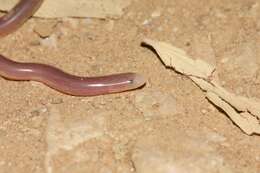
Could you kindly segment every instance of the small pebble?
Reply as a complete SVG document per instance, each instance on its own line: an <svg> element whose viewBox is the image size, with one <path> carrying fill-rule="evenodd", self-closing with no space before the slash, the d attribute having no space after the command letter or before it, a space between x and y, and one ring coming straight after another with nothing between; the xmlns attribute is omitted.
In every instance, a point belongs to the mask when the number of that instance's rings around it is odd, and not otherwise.
<svg viewBox="0 0 260 173"><path fill-rule="evenodd" d="M206 109L202 109L201 111L204 115L205 113L206 115L207 111Z"/></svg>
<svg viewBox="0 0 260 173"><path fill-rule="evenodd" d="M160 16L161 16L161 12L159 11L154 11L151 15L152 18L156 18Z"/></svg>
<svg viewBox="0 0 260 173"><path fill-rule="evenodd" d="M146 25L150 24L151 20L147 19L143 21L142 25Z"/></svg>
<svg viewBox="0 0 260 173"><path fill-rule="evenodd" d="M51 48L57 48L57 39L55 35L50 35L52 36L42 39L41 38L40 44L43 46Z"/></svg>

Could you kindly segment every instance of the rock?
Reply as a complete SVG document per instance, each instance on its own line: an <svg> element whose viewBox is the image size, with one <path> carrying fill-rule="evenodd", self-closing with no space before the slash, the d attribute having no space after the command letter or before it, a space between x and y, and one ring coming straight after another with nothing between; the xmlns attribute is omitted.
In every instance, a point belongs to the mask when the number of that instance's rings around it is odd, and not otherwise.
<svg viewBox="0 0 260 173"><path fill-rule="evenodd" d="M234 60L235 69L237 74L244 76L247 78L251 78L254 77L259 67L257 63L258 57L257 58L256 48L256 44L258 43L252 42L248 42L250 43L244 43L243 45L242 43L240 56L236 57Z"/></svg>
<svg viewBox="0 0 260 173"><path fill-rule="evenodd" d="M37 23L37 24L34 28L34 32L35 32L42 38L46 38L53 34L54 30L58 23L58 21L56 20L42 20L41 22Z"/></svg>
<svg viewBox="0 0 260 173"><path fill-rule="evenodd" d="M235 53L229 52L223 56L226 57L221 61L223 62L224 61L223 65L221 66L229 76L230 79L236 79L237 82L239 80L244 82L243 79L250 79L255 77L257 72L259 68L258 61L257 51L256 45L257 43L253 41L245 43L244 43L240 45L239 50L238 48L239 51Z"/></svg>
<svg viewBox="0 0 260 173"><path fill-rule="evenodd" d="M93 112L88 115L82 116L75 114L71 114L64 109L62 110L57 107L59 106L52 106L49 110L49 117L48 124L47 139L48 147L50 152L55 152L60 149L71 150L79 144L89 139L99 137L103 135L105 128L105 116L106 112Z"/></svg>
<svg viewBox="0 0 260 173"><path fill-rule="evenodd" d="M209 64L213 66L214 67L216 67L216 58L214 50L212 46L211 45L211 37L207 36L202 37L201 35L194 35L192 39L192 57L194 57L198 59L201 59L205 61Z"/></svg>
<svg viewBox="0 0 260 173"><path fill-rule="evenodd" d="M55 163L59 163L60 161L64 159L64 155L68 155L73 158L76 158L77 162L84 162L89 155L79 156L77 151L79 146L83 144L92 139L97 139L102 137L107 127L106 122L107 114L109 117L109 112L105 111L97 110L99 111L92 110L90 111L84 107L84 102L79 101L73 105L65 103L59 104L53 104L48 107L49 116L48 117L48 125L46 135L46 140L48 145L48 149L46 159L46 169L48 173L53 172L53 168L58 167ZM75 162L75 159L70 161L66 161L66 165L70 165ZM94 159L94 156L90 158ZM94 153L92 151L91 155Z"/></svg>
<svg viewBox="0 0 260 173"><path fill-rule="evenodd" d="M149 91L146 90L136 95L135 101L135 105L143 114L145 118L150 119L154 117L168 116L171 115L175 114L177 112L176 103L175 97L172 94L164 93L160 91L148 90Z"/></svg>
<svg viewBox="0 0 260 173"><path fill-rule="evenodd" d="M206 137L200 136L204 134L189 135L184 133L176 132L172 132L166 129L162 132L141 138L137 143L133 151L132 156L132 160L137 173L200 173L208 172L213 173L225 172L226 173L231 173L233 172L229 166L225 163L225 159L217 153L217 148L205 141L209 141Z"/></svg>
<svg viewBox="0 0 260 173"><path fill-rule="evenodd" d="M106 23L105 27L108 31L112 31L113 30L115 25L115 21L113 20L109 20L107 24Z"/></svg>

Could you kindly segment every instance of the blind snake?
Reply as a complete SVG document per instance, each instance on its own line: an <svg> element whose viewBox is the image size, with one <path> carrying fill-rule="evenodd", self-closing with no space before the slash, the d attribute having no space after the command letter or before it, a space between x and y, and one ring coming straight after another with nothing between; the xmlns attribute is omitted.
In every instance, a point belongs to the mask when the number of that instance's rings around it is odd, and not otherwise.
<svg viewBox="0 0 260 173"><path fill-rule="evenodd" d="M141 75L134 73L125 73L109 75L105 76L93 77L82 77L69 74L55 67L49 65L37 63L23 63L14 61L7 58L0 54L0 76L10 80L28 80L37 81L45 84L46 85L63 93L76 96L92 96L97 95L114 93L126 91L135 89L140 87L145 84L145 79ZM0 37L3 37L15 31L29 18L35 13L42 4L43 0L20 0L15 7L6 14L0 18Z"/></svg>

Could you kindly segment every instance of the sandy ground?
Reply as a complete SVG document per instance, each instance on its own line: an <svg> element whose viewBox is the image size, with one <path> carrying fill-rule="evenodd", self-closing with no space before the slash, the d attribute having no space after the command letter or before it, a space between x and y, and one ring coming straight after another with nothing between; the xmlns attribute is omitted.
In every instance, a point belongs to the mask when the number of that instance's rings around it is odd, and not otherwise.
<svg viewBox="0 0 260 173"><path fill-rule="evenodd" d="M146 86L138 90L117 94L94 97L75 97L64 95L36 82L20 82L10 81L0 78L0 108L0 173L43 173L47 172L68 173L84 173L88 172L107 173L144 173L153 172L157 173L168 172L174 173L195 172L205 172L260 173L260 136L248 136L235 126L223 112L212 105L205 98L204 93L187 78L169 69L165 69L155 53L145 47L141 46L141 41L146 37L167 42L185 50L193 57L199 57L217 66L222 85L229 90L243 96L260 98L260 79L259 75L260 55L260 2L256 0L192 0L168 0L158 1L143 0L133 2L125 11L124 15L119 20L79 19L45 20L41 19L31 19L17 32L1 40L0 49L1 53L15 60L27 62L39 62L54 65L74 74L87 76L91 76L123 72L137 72L143 74L147 80ZM48 38L43 38L39 36L48 36Z"/></svg>

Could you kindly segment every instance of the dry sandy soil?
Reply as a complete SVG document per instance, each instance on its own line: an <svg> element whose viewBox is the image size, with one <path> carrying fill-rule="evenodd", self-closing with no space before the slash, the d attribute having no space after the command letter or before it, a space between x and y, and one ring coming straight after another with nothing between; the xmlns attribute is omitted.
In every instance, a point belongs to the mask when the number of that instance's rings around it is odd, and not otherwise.
<svg viewBox="0 0 260 173"><path fill-rule="evenodd" d="M0 52L10 58L25 62L39 62L54 65L68 72L79 75L91 76L123 72L137 72L143 74L147 80L146 86L138 90L117 94L93 97L75 97L64 95L36 82L20 82L10 81L0 78L0 109L0 173L43 173L47 172L64 173L84 173L88 172L107 173L167 173L184 173L188 172L199 173L205 172L260 173L260 137L256 135L250 136L245 135L237 126L232 123L225 113L215 107L205 99L204 93L186 77L176 73L170 69L166 69L153 51L141 45L142 40L146 37L167 42L186 51L193 57L198 57L216 65L222 85L232 92L248 97L260 98L260 19L260 2L256 0L165 0L159 1L141 0L135 1L125 10L125 14L119 20L79 19L67 19L57 20L31 19L17 32L7 37L1 39ZM50 36L44 39L39 35Z"/></svg>

